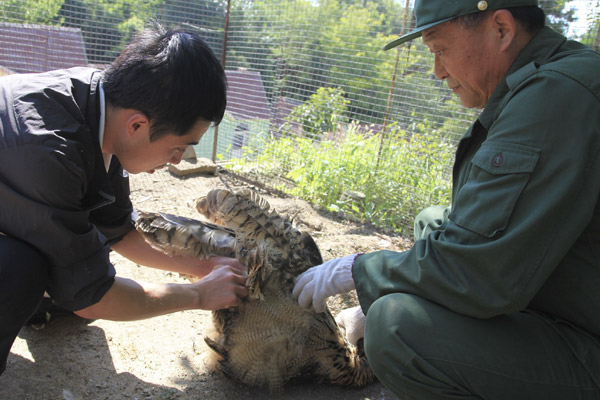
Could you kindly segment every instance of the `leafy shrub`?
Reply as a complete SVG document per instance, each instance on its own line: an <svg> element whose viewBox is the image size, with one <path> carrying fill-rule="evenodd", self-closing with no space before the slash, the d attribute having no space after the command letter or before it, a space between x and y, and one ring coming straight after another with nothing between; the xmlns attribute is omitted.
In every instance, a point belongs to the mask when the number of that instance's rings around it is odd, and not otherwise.
<svg viewBox="0 0 600 400"><path fill-rule="evenodd" d="M453 155L453 144L444 140L417 135L408 136L405 131L395 129L382 140L381 134L361 133L356 123L348 125L342 138L338 140L316 141L306 137L287 137L265 140L256 149L248 149L241 159L231 160L226 167L239 172L256 173L269 177L284 178L284 183L275 184L276 188L331 210L349 214L355 218L398 232L411 231L415 215L426 206L434 204L449 204L451 196L451 183L448 178Z"/></svg>
<svg viewBox="0 0 600 400"><path fill-rule="evenodd" d="M304 103L294 108L288 117L285 125L286 135L290 134L291 127L295 124L299 125L308 138L319 139L320 134L331 132L335 132L339 124L346 122L344 115L349 101L345 98L345 94L343 90L338 88L325 88L321 87Z"/></svg>

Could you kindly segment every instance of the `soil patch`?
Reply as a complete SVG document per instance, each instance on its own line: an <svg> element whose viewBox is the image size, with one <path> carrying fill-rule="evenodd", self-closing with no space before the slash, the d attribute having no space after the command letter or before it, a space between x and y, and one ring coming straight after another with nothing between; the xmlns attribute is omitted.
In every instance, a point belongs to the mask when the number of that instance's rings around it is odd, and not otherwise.
<svg viewBox="0 0 600 400"><path fill-rule="evenodd" d="M11 351L6 372L0 378L0 399L46 400L51 399L77 400L82 399L203 399L220 400L243 399L382 400L396 398L378 382L360 390L306 382L290 383L282 395L272 396L263 391L235 383L219 374L208 371L204 360L209 350L202 338L212 322L210 311L186 311L135 322L85 321L78 318L64 317L52 321L42 329L27 327L22 329ZM196 199L216 187L249 187L257 191L281 214L293 217L298 227L311 233L326 260L358 252L369 252L383 249L404 250L410 246L410 241L402 237L382 232L369 225L353 222L317 209L306 202L272 190L263 185L223 171L215 176L200 176L176 177L164 169L152 175L144 174L131 177L132 200L136 208L143 211L159 211L201 219L194 207ZM142 281L184 283L184 279L175 274L142 267L112 252L111 259L119 275ZM331 298L328 303L334 314L347 307L357 304L355 292Z"/></svg>

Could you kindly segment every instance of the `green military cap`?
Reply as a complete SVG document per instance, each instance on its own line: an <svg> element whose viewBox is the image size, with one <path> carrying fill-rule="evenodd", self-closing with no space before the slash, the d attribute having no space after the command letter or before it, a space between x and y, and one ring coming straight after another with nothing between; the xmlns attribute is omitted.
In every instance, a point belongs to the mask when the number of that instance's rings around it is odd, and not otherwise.
<svg viewBox="0 0 600 400"><path fill-rule="evenodd" d="M415 0L414 12L416 19L416 28L410 32L387 44L383 50L388 50L414 38L421 36L422 31L460 16L490 10L504 9L513 7L526 6L538 6L538 0L434 0Z"/></svg>

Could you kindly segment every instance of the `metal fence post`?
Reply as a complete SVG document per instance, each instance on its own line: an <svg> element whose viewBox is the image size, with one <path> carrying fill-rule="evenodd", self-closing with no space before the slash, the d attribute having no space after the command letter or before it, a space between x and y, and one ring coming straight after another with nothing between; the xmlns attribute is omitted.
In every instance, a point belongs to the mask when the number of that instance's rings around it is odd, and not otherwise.
<svg viewBox="0 0 600 400"><path fill-rule="evenodd" d="M226 63L226 54L227 48L228 32L230 12L230 8L231 2L228 0L227 3L223 41L221 60L223 69L225 69ZM217 148L218 140L218 136L219 126L217 125L214 130L213 141L212 161L216 163Z"/></svg>

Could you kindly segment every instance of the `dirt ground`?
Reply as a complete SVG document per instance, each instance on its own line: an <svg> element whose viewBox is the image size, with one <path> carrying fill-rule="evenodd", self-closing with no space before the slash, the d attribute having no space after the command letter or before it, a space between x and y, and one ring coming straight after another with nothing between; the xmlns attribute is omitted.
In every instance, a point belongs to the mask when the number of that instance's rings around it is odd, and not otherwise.
<svg viewBox="0 0 600 400"><path fill-rule="evenodd" d="M203 340L204 332L211 323L210 312L195 309L146 320L132 322L86 321L73 317L63 317L52 321L42 329L27 327L22 329L11 351L6 372L0 376L0 399L38 400L123 399L155 400L182 399L205 399L218 400L245 399L386 400L396 398L378 382L360 390L306 382L288 384L284 393L277 396L233 382L218 373L208 371L204 360L209 350ZM306 202L287 196L224 171L216 176L198 175L179 179L164 169L152 175L131 176L132 198L135 208L145 211L159 211L200 218L194 208L195 200L215 187L231 187L248 186L260 192L279 213L295 217L297 225L303 230L310 232L319 246L325 260L358 252L367 252L381 249L402 250L410 246L410 242L402 237L382 233L371 227L318 211ZM144 281L182 283L187 282L176 274L141 267L113 253L111 258L118 275ZM330 299L329 305L335 315L340 309L356 304L355 292Z"/></svg>

